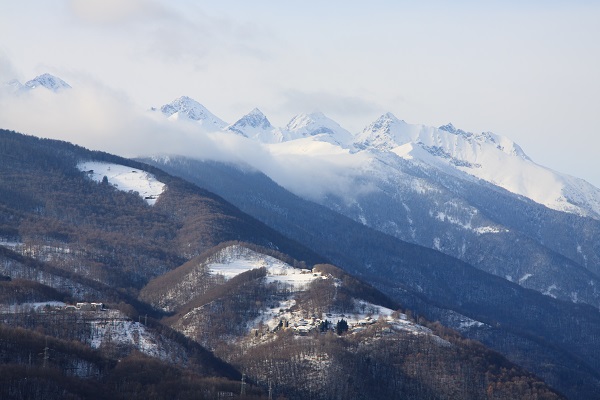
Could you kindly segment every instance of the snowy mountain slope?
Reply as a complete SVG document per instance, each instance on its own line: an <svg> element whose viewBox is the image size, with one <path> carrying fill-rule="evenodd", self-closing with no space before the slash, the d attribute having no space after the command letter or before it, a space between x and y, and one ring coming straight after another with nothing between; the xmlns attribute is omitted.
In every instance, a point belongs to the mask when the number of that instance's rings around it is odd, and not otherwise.
<svg viewBox="0 0 600 400"><path fill-rule="evenodd" d="M283 158L306 156L307 162L312 157L322 157L328 160L342 159L352 173L345 186L328 185L328 195L320 199L307 196L293 186L286 187L303 197L315 200L364 224L407 241L435 249L468 262L486 271L553 297L600 306L600 295L596 288L600 281L594 274L600 271L598 260L599 253L594 244L593 230L570 229L569 242L557 238L558 233L553 228L543 234L547 239L530 237L544 231L531 227L526 230L518 225L507 225L509 216L491 219L488 213L499 206L489 203L480 203L479 197L498 190L502 195L496 194L496 200L506 197L514 205L513 212L524 218L526 214L519 214L519 209L536 208L525 201L469 174L463 170L480 169L468 160L483 161L487 155L478 154L480 147L490 147L490 139L496 143L489 157L500 164L522 163L534 172L547 171L527 160L517 146L490 135L471 139L462 137L444 137L444 131L436 138L436 128L418 130L410 126L405 130L387 135L400 143L418 132L426 143L444 146L454 152L439 150L434 155L423 141L409 142L386 151L369 148L355 153L344 153L341 147L333 146L327 147L315 141L304 142L306 139L271 145L272 152ZM578 211L583 214L580 208L563 207L564 211ZM318 179L313 179L315 185L326 184ZM503 150L495 148L500 142ZM428 138L423 132L430 133Z"/></svg>
<svg viewBox="0 0 600 400"><path fill-rule="evenodd" d="M331 210L345 215L358 222L405 241L434 249L464 261L482 270L556 298L600 306L599 278L600 252L596 238L600 233L600 223L595 220L550 210L538 204L500 189L486 182L459 179L454 175L443 174L436 170L419 167L392 153L383 161L368 158L365 152L353 154L347 151L334 156L330 153L328 159L341 158L340 164L356 154L364 157L363 163L344 167L341 171L352 170L358 173L339 191L330 185L330 195L317 201ZM235 168L171 158L167 164L158 161L157 165L218 193L241 208L287 234L298 239L303 237L302 232L312 227L324 232L332 224L343 224L321 210L308 209L308 202L302 202L267 178L250 173L235 172ZM328 143L310 141L306 139L272 145L278 150L302 142L313 156L316 152L312 146L333 146ZM344 229L329 235L345 237ZM313 184L321 184L320 176L315 176ZM322 240L316 240L311 246L320 246ZM283 159L289 160L291 156L282 154ZM327 252L327 248L319 247L320 251ZM298 231L297 226L305 227Z"/></svg>
<svg viewBox="0 0 600 400"><path fill-rule="evenodd" d="M301 114L293 118L284 129L274 128L262 113L255 110L233 125L250 140L260 141L273 157L273 163L252 165L295 194L322 204L355 220L401 239L435 249L468 262L484 270L545 294L567 300L587 302L596 306L600 305L600 295L596 289L598 277L591 275L600 273L600 252L593 239L596 228L583 229L559 227L560 216L552 214L548 224L532 215L545 215L543 208L536 208L530 201L557 211L600 220L600 190L582 180L557 173L533 162L517 144L508 138L488 132L476 134L464 131L448 124L438 128L409 124L387 112L349 140L347 131L321 113ZM513 214L491 215L501 208L493 202L501 197L503 204L513 204ZM530 224L517 223L514 219L535 220ZM571 232L560 240L559 230ZM491 252L497 256L487 257L484 252Z"/></svg>
<svg viewBox="0 0 600 400"><path fill-rule="evenodd" d="M382 152L390 151L416 164L435 167L446 173L455 173L459 171L540 203L552 209L600 219L600 189L582 180L559 173L537 164L530 159L516 143L505 137L488 132L476 134L457 129L451 123L438 128L408 124L389 113L382 116L355 137L356 146L365 150L376 149Z"/></svg>
<svg viewBox="0 0 600 400"><path fill-rule="evenodd" d="M172 120L184 120L197 122L205 129L209 131L215 131L224 128L227 124L209 111L203 105L187 96L183 96L176 99L171 102L160 107L160 111L168 118Z"/></svg>
<svg viewBox="0 0 600 400"><path fill-rule="evenodd" d="M214 253L207 255L202 255L193 259L171 272L150 282L141 292L141 298L158 308L167 311L173 311L192 301L195 297L203 295L212 287L223 283L245 272L258 269L265 268L266 274L265 283L276 283L284 286L291 292L304 290L313 281L319 278L321 274L314 274L307 268L295 268L287 262L266 254L250 249L248 244L229 244L225 243L221 249L216 249Z"/></svg>
<svg viewBox="0 0 600 400"><path fill-rule="evenodd" d="M130 192L136 192L150 205L154 205L156 201L165 188L165 184L159 181L151 174L145 171L121 165L101 162L88 161L77 164L78 169L87 173L89 178L97 182L102 182L105 176L109 183L121 191Z"/></svg>
<svg viewBox="0 0 600 400"><path fill-rule="evenodd" d="M488 132L475 134L458 129L450 123L439 128L421 125L409 124L387 112L354 136L334 121L319 112L297 115L283 128L274 127L260 110L255 109L234 123L228 126L195 101L187 97L182 97L160 108L167 117L175 119L185 115L187 119L202 121L203 126L215 129L230 131L267 145L289 142L286 146L271 146L271 150L279 154L302 154L312 157L327 157L327 151L340 152L333 147L348 149L353 153L366 153L372 158L385 162L390 152L417 165L436 168L446 174L452 174L463 179L482 180L521 196L525 197L552 209L600 219L600 189L580 179L555 172L532 161L515 142L503 136ZM316 144L311 150L309 142L327 142L333 145L326 150ZM319 149L317 154L309 154L314 149Z"/></svg>

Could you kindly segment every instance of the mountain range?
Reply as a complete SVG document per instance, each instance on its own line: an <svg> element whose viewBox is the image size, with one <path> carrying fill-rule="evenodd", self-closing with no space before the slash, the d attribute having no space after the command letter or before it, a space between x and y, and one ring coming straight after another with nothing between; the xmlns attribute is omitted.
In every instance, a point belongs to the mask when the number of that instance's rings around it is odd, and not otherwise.
<svg viewBox="0 0 600 400"><path fill-rule="evenodd" d="M406 395L421 398L478 398L498 387L499 398L524 398L542 387L526 383L527 393L505 385L508 378L501 374L491 386L466 373L457 380L470 383L459 389L438 384L447 377L440 371L425 373L414 361L397 370L398 358L384 362L381 350L395 341L406 342L411 335L422 338L397 354L410 360L413 349L428 349L438 364L461 356L443 349L484 352L485 366L497 354L516 380L523 380L522 367L570 398L592 398L600 392L600 367L596 350L600 329L600 243L600 190L587 182L538 165L512 140L490 132L468 133L449 124L439 127L408 124L387 112L359 133L351 133L320 112L295 116L285 127L276 128L258 108L229 125L196 101L186 96L152 110L174 123L197 127L199 136L208 132L218 141L221 135L260 147L270 162L250 158L233 163L168 154L130 160L3 131L6 173L2 185L4 214L0 232L5 267L0 274L49 286L72 299L123 303L121 319L148 312L156 323L211 351L231 365L226 380L245 370L260 389L266 390L274 379L289 398L316 397L391 398L386 388L370 393L383 376L373 371L387 369ZM337 329L341 319L350 327L346 342L333 342L321 333L289 354L299 337ZM58 78L45 75L26 87L57 87ZM483 347L466 349L463 337L476 340L499 353L488 353ZM282 358L268 358L270 375L258 361L277 348ZM184 344L162 360L183 357ZM117 346L126 355L134 342L124 341ZM479 367L455 364L451 369L479 371ZM340 364L344 358L360 369L348 369ZM30 182L24 189L17 184L19 175ZM342 384L340 374L360 379ZM410 376L404 367L421 371ZM432 391L422 391L425 381Z"/></svg>
<svg viewBox="0 0 600 400"><path fill-rule="evenodd" d="M146 164L52 140L46 140L0 130L1 173L0 189L0 305L3 397L61 398L65 396L89 398L145 398L152 397L209 398L238 395L242 398L266 398L271 390L287 398L344 398L385 399L396 396L427 398L479 398L489 392L500 398L563 398L531 373L481 345L467 341L457 333L404 310L400 304L376 288L328 263L328 258L256 220L210 192Z"/></svg>
<svg viewBox="0 0 600 400"><path fill-rule="evenodd" d="M321 113L302 114L293 118L285 128L275 128L259 110L254 111L222 129L222 133L232 133L261 143L283 166L291 160L307 164L319 162L317 174L338 175L342 185L314 176L309 187L298 184L294 176L282 176L281 169L261 170L279 184L305 199L315 201L366 225L404 240L438 250L467 262L483 270L556 298L600 306L600 294L597 290L600 258L597 239L599 231L600 190L585 181L558 173L534 163L517 144L507 138L488 132L473 135L449 124L438 128L407 124L388 112L354 136ZM250 166L261 168L249 161Z"/></svg>

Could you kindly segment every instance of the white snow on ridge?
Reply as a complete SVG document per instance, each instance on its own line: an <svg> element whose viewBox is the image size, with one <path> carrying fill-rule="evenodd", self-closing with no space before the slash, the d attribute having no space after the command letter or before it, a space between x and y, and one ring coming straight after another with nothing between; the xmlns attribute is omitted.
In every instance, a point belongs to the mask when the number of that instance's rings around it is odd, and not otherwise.
<svg viewBox="0 0 600 400"><path fill-rule="evenodd" d="M216 131L229 131L265 145L265 149L276 157L275 163L281 163L281 168L255 166L285 188L303 197L316 200L330 194L350 199L349 187L365 172L365 159L379 160L386 165L391 154L417 165L434 168L462 179L482 180L555 210L600 219L600 189L580 179L556 172L533 162L515 142L508 138L491 132L473 133L457 129L451 124L438 127L407 123L390 113L384 114L359 133L352 134L320 112L296 115L284 128L273 127L265 115L256 108L235 123L228 126L193 99L182 97L160 108L164 115L170 119L190 119ZM391 176L400 172L391 164L381 173ZM343 184L337 184L328 177L343 175ZM309 177L308 182L297 183L299 178Z"/></svg>
<svg viewBox="0 0 600 400"><path fill-rule="evenodd" d="M165 188L165 184L159 181L151 174L145 171L117 164L92 161L80 162L77 166L79 170L86 172L90 178L97 182L101 182L106 175L109 183L121 191L130 192L137 192L150 205L154 205L156 201Z"/></svg>
<svg viewBox="0 0 600 400"><path fill-rule="evenodd" d="M267 256L239 246L230 246L222 251L230 254L220 262L213 263L206 265L212 274L218 274L230 279L244 272L264 267L267 271L266 281L269 283L274 282L278 282L290 285L290 288L295 291L305 290L312 281L319 278L326 279L319 273L314 273L307 269L301 269L295 268L284 262L270 256Z"/></svg>
<svg viewBox="0 0 600 400"><path fill-rule="evenodd" d="M404 159L419 164L433 167L453 175L467 174L528 198L551 209L600 219L600 189L580 179L562 174L537 164L530 159L516 143L506 137L488 132L474 134L454 128L451 124L438 128L408 124L387 113L355 137L357 146L366 150L378 149L380 154L374 153L379 159L386 152L391 152Z"/></svg>
<svg viewBox="0 0 600 400"><path fill-rule="evenodd" d="M39 87L43 87L54 92L57 92L64 89L69 89L72 87L61 79L57 77L47 73L40 75L29 81L22 86L28 89L34 89Z"/></svg>
<svg viewBox="0 0 600 400"><path fill-rule="evenodd" d="M228 124L213 114L201 104L195 100L186 96L182 96L174 100L170 103L162 106L160 110L164 116L171 120L179 120L195 122L204 128L209 131L214 131L222 129Z"/></svg>
<svg viewBox="0 0 600 400"><path fill-rule="evenodd" d="M521 285L528 279L534 275L530 273L526 273L524 276L519 279L518 283Z"/></svg>
<svg viewBox="0 0 600 400"><path fill-rule="evenodd" d="M395 167L387 158L391 154L416 164L435 168L458 177L483 180L552 209L600 219L600 189L580 179L556 172L533 162L516 143L506 137L489 132L473 134L455 128L450 124L439 128L406 123L388 112L353 137L353 142L346 145L331 140L319 139L322 135L304 137L268 146L272 154L289 154L330 161L343 155L344 165L353 166L352 171L360 171L359 165L365 165L365 158L380 160L385 166L379 175L396 174ZM291 127L309 125L310 118L304 114L292 121ZM327 190L334 192L337 187L333 186ZM479 233L489 233L494 231L487 230ZM333 193L344 196L349 193ZM354 151L354 146L362 151Z"/></svg>
<svg viewBox="0 0 600 400"><path fill-rule="evenodd" d="M247 114L234 123L222 129L234 133L262 143L277 143L286 140L286 132L283 132L281 129L273 127L265 115L257 108L256 108Z"/></svg>

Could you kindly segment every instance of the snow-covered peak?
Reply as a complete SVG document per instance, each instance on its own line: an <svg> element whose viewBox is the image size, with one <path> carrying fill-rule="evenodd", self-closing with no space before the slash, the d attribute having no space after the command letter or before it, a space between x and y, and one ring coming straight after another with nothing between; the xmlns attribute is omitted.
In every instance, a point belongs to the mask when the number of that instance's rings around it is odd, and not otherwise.
<svg viewBox="0 0 600 400"><path fill-rule="evenodd" d="M263 143L280 143L288 137L281 129L273 127L267 117L257 108L254 109L234 123L223 129L257 141Z"/></svg>
<svg viewBox="0 0 600 400"><path fill-rule="evenodd" d="M290 139L294 139L313 136L319 136L319 140L330 141L342 145L349 143L353 137L348 131L341 127L338 123L324 115L321 111L308 114L303 113L296 116L287 124L286 129L289 133Z"/></svg>
<svg viewBox="0 0 600 400"><path fill-rule="evenodd" d="M26 82L22 87L29 89L34 89L39 87L43 87L49 90L56 92L66 89L70 89L72 87L61 79L57 77L47 73L40 75L31 80Z"/></svg>
<svg viewBox="0 0 600 400"><path fill-rule="evenodd" d="M267 118L258 108L254 108L252 111L245 115L233 124L227 127L228 130L233 131L244 136L248 137L252 136L246 131L253 130L272 130L273 128L270 122Z"/></svg>
<svg viewBox="0 0 600 400"><path fill-rule="evenodd" d="M199 122L201 124L208 129L212 129L219 130L225 127L227 124L209 111L201 104L195 100L187 96L182 96L167 104L162 106L160 109L163 114L170 119L178 120L179 119L185 119Z"/></svg>
<svg viewBox="0 0 600 400"><path fill-rule="evenodd" d="M415 126L412 126L394 116L392 113L388 112L380 117L368 126L360 133L355 138L355 143L357 147L362 149L371 148L382 150L390 150L396 147L410 142L416 138Z"/></svg>

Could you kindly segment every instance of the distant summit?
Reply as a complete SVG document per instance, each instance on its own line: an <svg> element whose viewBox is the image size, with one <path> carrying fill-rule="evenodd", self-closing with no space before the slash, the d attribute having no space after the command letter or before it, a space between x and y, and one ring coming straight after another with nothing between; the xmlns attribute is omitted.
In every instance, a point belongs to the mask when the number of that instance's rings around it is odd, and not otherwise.
<svg viewBox="0 0 600 400"><path fill-rule="evenodd" d="M227 125L225 122L213 114L201 104L195 100L187 96L182 96L159 108L160 110L167 118L179 120L181 119L194 121L198 122L208 129L220 130Z"/></svg>
<svg viewBox="0 0 600 400"><path fill-rule="evenodd" d="M267 117L257 108L254 109L234 123L225 128L225 130L264 143L278 143L284 140L284 135L280 129L273 127Z"/></svg>
<svg viewBox="0 0 600 400"><path fill-rule="evenodd" d="M356 136L355 141L356 146L363 149L370 148L374 148L380 150L391 150L391 149L409 142L413 139L411 132L410 126L389 112L379 117L378 119L369 125L360 133Z"/></svg>
<svg viewBox="0 0 600 400"><path fill-rule="evenodd" d="M286 129L299 137L316 136L316 135L325 134L332 135L338 142L345 143L352 139L352 135L348 131L341 127L338 123L324 115L322 112L316 112L308 114L303 113L296 116L287 124Z"/></svg>
<svg viewBox="0 0 600 400"><path fill-rule="evenodd" d="M241 118L233 124L227 127L228 130L233 131L244 136L248 136L247 132L244 131L249 129L270 130L274 129L270 122L267 118L258 108L254 108L253 110Z"/></svg>
<svg viewBox="0 0 600 400"><path fill-rule="evenodd" d="M57 92L66 89L71 89L71 86L61 79L48 73L40 75L31 80L26 82L23 86L28 89L35 89L39 87L43 87L54 92Z"/></svg>
<svg viewBox="0 0 600 400"><path fill-rule="evenodd" d="M27 81L25 84L21 84L18 80L14 79L6 83L6 85L12 88L15 93L24 92L42 87L55 93L67 89L71 89L71 86L63 80L55 76L48 73L40 75L31 80Z"/></svg>

